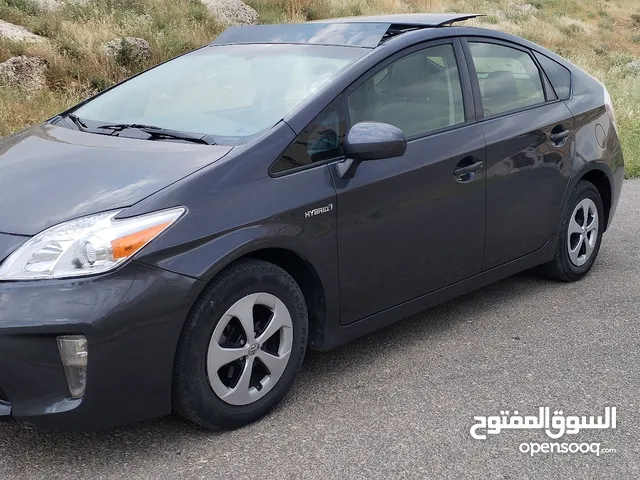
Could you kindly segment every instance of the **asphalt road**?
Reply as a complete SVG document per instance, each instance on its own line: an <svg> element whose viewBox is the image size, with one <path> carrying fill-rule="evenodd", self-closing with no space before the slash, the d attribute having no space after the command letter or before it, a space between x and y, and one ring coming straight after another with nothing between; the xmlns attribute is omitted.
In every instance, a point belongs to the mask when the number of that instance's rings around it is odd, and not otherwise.
<svg viewBox="0 0 640 480"><path fill-rule="evenodd" d="M22 429L12 424L0 424L0 478L202 478L247 479L270 478L581 478L640 478L640 187L640 181L626 182L613 228L606 234L598 261L587 278L576 284L552 283L524 273L425 312L329 353L311 353L291 394L275 412L262 421L235 432L210 434L171 417L112 431L92 434L41 433ZM617 429L585 431L562 438L559 442L594 442L617 451L604 454L541 454L533 457L518 450L521 442L552 442L541 430L511 430L476 441L468 433L476 415L497 415L501 409L533 414L540 405L563 410L565 415L602 415L606 406L617 406Z"/></svg>

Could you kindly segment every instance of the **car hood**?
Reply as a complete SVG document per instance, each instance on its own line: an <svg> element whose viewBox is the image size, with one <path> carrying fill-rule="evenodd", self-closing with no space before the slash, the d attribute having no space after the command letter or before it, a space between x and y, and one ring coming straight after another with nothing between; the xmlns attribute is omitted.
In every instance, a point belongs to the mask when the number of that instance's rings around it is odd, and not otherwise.
<svg viewBox="0 0 640 480"><path fill-rule="evenodd" d="M178 142L161 142L87 133L44 123L0 140L0 232L9 234L32 235L62 221L93 213L130 206L150 195L226 155L232 147L203 145Z"/></svg>

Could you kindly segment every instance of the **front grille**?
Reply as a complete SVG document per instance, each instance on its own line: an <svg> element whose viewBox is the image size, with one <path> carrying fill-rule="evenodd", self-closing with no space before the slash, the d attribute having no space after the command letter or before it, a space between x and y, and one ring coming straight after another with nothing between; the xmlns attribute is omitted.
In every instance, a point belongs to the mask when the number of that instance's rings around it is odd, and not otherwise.
<svg viewBox="0 0 640 480"><path fill-rule="evenodd" d="M5 403L9 403L9 399L8 398L2 389L0 387L0 403L4 402Z"/></svg>

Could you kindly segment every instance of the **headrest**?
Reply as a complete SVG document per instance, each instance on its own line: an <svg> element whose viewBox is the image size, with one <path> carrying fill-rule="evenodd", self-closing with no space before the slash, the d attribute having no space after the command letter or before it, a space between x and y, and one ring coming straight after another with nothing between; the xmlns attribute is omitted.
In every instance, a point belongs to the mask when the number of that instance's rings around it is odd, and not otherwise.
<svg viewBox="0 0 640 480"><path fill-rule="evenodd" d="M485 97L501 97L507 100L517 100L518 94L514 73L507 71L496 71L490 73L484 81L484 93Z"/></svg>

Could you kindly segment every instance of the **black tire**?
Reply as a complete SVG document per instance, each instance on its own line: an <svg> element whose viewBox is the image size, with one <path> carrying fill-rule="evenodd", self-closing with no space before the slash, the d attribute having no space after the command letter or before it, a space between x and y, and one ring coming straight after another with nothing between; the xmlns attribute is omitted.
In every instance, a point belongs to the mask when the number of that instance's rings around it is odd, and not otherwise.
<svg viewBox="0 0 640 480"><path fill-rule="evenodd" d="M541 272L550 278L560 281L573 282L582 279L591 269L597 257L600 248L604 226L604 211L602 199L597 189L592 183L585 181L580 181L576 186L565 204L562 215L562 223L560 229L558 243L554 259L541 267ZM567 246L568 238L568 226L575 208L580 202L587 198L591 199L596 206L599 223L596 242L592 254L584 265L578 266L573 263L570 258Z"/></svg>
<svg viewBox="0 0 640 480"><path fill-rule="evenodd" d="M281 401L292 385L301 367L306 351L308 332L308 321L307 310L303 295L298 285L286 271L270 263L261 260L247 259L234 263L221 272L204 290L192 308L183 328L177 349L173 377L173 411L186 419L209 430L234 429L255 421L268 413ZM214 329L224 314L234 303L248 295L260 292L269 293L279 298L289 310L293 326L293 343L288 363L282 375L273 388L262 398L247 405L232 405L220 399L213 390L207 376L206 360L208 348Z"/></svg>

